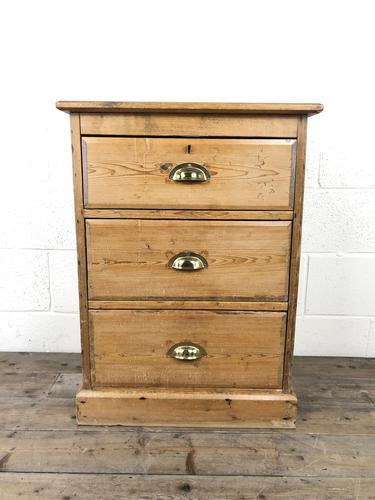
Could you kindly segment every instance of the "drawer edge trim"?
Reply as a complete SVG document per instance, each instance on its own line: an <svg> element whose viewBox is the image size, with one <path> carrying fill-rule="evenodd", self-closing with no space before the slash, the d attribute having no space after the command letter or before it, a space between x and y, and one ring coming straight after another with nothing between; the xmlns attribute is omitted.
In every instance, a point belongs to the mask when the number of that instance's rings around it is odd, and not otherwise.
<svg viewBox="0 0 375 500"><path fill-rule="evenodd" d="M206 209L138 209L94 208L84 208L83 212L84 218L123 219L176 219L221 220L280 220L293 221L293 210L244 210Z"/></svg>
<svg viewBox="0 0 375 500"><path fill-rule="evenodd" d="M176 300L90 300L88 304L90 309L96 310L127 309L178 309L207 310L222 310L239 311L243 310L256 311L279 311L284 312L288 310L288 302L280 301L275 302L239 301L226 301Z"/></svg>

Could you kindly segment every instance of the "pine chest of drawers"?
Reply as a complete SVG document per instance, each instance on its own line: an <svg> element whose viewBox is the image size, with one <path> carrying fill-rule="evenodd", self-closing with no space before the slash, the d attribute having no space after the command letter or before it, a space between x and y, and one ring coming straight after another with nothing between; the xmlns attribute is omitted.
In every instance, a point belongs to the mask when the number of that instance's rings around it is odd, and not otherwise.
<svg viewBox="0 0 375 500"><path fill-rule="evenodd" d="M59 102L56 107L71 113L71 121L78 257L83 374L83 385L77 396L77 418L79 424L251 427L295 427L296 399L291 386L291 371L298 277L307 117L323 110L319 104L235 104L88 102Z"/></svg>

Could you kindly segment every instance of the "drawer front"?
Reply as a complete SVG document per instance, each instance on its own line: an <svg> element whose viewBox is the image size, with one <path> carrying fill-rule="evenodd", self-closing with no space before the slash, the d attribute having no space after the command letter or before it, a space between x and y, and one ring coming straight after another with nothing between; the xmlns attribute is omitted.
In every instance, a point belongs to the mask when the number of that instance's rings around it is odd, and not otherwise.
<svg viewBox="0 0 375 500"><path fill-rule="evenodd" d="M282 301L287 300L291 221L247 221L132 220L88 220L86 224L89 300L164 299L252 299L265 301L274 300ZM185 271L186 267L202 266L201 270Z"/></svg>
<svg viewBox="0 0 375 500"><path fill-rule="evenodd" d="M273 209L285 210L293 208L293 195L295 148L296 141L291 139L193 139L86 137L83 140L83 155L85 190L85 207L90 208L143 208L166 209ZM180 173L177 167L185 164ZM186 165L193 165L193 170Z"/></svg>
<svg viewBox="0 0 375 500"><path fill-rule="evenodd" d="M158 310L159 311L90 311L90 325L93 367L92 373L95 386L145 386L178 387L227 387L250 388L280 388L281 384L284 346L286 313L230 312ZM194 347L193 351L199 349L202 357L196 360L182 360L173 358L174 346L183 344ZM175 356L181 355L181 347Z"/></svg>

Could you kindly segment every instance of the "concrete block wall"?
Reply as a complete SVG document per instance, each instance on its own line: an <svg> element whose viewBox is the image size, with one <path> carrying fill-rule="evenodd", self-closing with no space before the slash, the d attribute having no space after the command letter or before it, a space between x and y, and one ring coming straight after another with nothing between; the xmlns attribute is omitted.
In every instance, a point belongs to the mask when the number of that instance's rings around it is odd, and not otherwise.
<svg viewBox="0 0 375 500"><path fill-rule="evenodd" d="M341 127L328 133L326 127L311 120L309 130L308 153L307 157L302 252L296 334L296 353L302 355L353 356L374 357L375 281L375 181L374 170L371 166L370 151L349 125L349 130L343 131Z"/></svg>
<svg viewBox="0 0 375 500"><path fill-rule="evenodd" d="M348 2L341 2L339 11L334 3L318 0L311 6L293 0L256 2L191 1L188 9L173 0L124 2L94 0L78 2L66 0L57 17L54 3L17 0L6 4L0 42L6 49L2 58L1 149L0 211L2 218L0 237L0 350L33 351L80 351L69 126L68 116L54 109L54 102L59 99L96 100L128 100L302 102L324 102L325 112L309 121L303 237L296 342L296 353L302 355L355 356L375 356L375 180L373 125L375 110L373 95L372 48L375 43L370 2L355 8ZM182 36L193 27L197 36Z"/></svg>
<svg viewBox="0 0 375 500"><path fill-rule="evenodd" d="M2 215L2 227L0 237L0 350L21 351L37 351L76 352L80 351L78 307L78 290L76 262L74 217L68 116L59 116L50 101L50 109L43 113L43 119L35 109L24 115L20 134L9 136L4 146L3 164L7 167L0 189L0 204Z"/></svg>

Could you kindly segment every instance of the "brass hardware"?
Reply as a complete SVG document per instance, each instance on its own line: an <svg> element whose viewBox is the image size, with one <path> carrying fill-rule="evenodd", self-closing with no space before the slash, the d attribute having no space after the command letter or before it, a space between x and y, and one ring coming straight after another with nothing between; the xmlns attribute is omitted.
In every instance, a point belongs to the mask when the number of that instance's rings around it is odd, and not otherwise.
<svg viewBox="0 0 375 500"><path fill-rule="evenodd" d="M191 252L185 251L187 252L182 252L174 256L170 259L168 263L168 267L181 271L197 271L208 267L208 263L206 259L202 256L198 254Z"/></svg>
<svg viewBox="0 0 375 500"><path fill-rule="evenodd" d="M172 357L177 360L186 361L194 361L199 359L207 355L206 351L199 345L188 342L184 342L173 345L168 351L168 356Z"/></svg>
<svg viewBox="0 0 375 500"><path fill-rule="evenodd" d="M160 165L160 169L163 171L167 171L174 166L172 165L174 164L168 163L164 163Z"/></svg>
<svg viewBox="0 0 375 500"><path fill-rule="evenodd" d="M169 179L176 182L184 182L189 183L200 182L200 183L209 181L211 176L209 172L206 168L201 165L194 163L184 163L178 165L172 169L169 175Z"/></svg>

